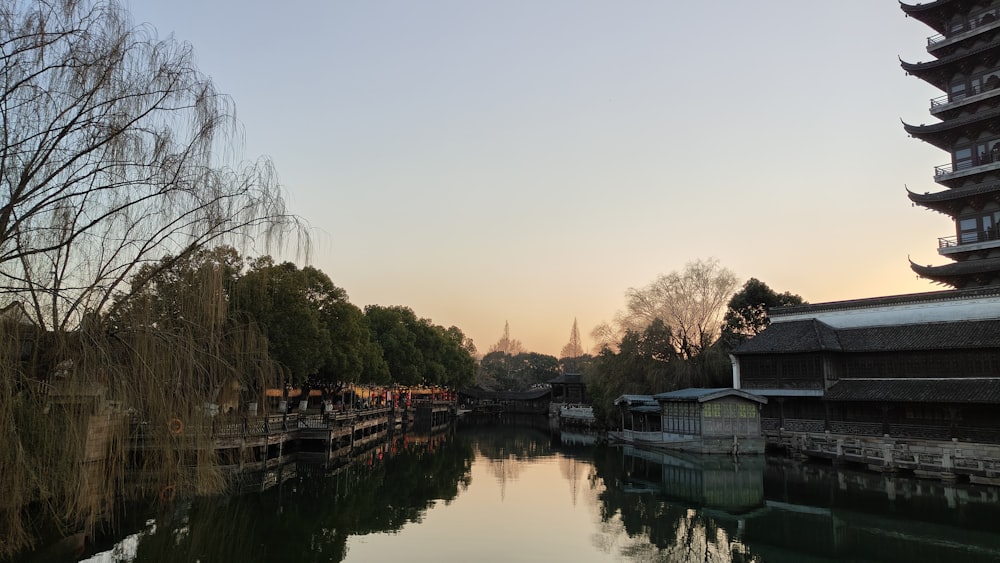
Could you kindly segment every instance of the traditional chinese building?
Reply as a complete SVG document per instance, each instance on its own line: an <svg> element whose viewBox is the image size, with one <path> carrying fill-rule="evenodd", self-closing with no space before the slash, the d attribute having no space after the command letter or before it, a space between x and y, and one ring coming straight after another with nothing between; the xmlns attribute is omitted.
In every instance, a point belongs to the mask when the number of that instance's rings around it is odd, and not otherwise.
<svg viewBox="0 0 1000 563"><path fill-rule="evenodd" d="M980 286L1000 283L1000 1L937 0L917 5L900 4L906 15L928 25L936 33L927 39L927 49L933 60L914 63L902 62L903 70L940 90L943 94L930 101L930 114L940 121L927 125L903 125L910 135L936 146L949 154L951 161L935 168L934 180L945 189L935 192L909 193L910 200L919 205L945 214L954 219L955 233L938 238L938 253L954 262L938 265L911 264L912 269L922 277L957 288Z"/></svg>
<svg viewBox="0 0 1000 563"><path fill-rule="evenodd" d="M614 401L621 414L621 432L612 432L611 437L617 441L644 446L699 453L758 454L764 452L764 442L761 436L759 406L768 402L766 397L731 388L687 388L655 395L622 395Z"/></svg>
<svg viewBox="0 0 1000 563"><path fill-rule="evenodd" d="M855 462L888 470L908 470L954 476L1000 478L1000 287L988 287L785 307L771 311L771 326L733 352L734 387L770 399L761 409L761 428L768 443L802 455Z"/></svg>

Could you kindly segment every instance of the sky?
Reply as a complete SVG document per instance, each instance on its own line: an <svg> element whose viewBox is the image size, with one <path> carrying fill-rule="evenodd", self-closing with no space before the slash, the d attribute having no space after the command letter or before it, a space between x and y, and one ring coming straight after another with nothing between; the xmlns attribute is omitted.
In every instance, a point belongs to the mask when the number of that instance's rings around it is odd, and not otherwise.
<svg viewBox="0 0 1000 563"><path fill-rule="evenodd" d="M653 0L372 0L368 1L130 0L133 19L193 46L199 68L235 101L247 158L271 157L294 212L309 223L314 245L308 263L326 272L356 305L404 305L441 326L458 326L484 354L502 335L505 323L527 350L558 356L576 319L586 349L591 329L625 307L625 293L696 260L715 258L743 281L754 276L779 292L790 291L813 303L943 289L915 276L907 263L942 264L936 238L955 234L949 217L910 204L905 191L936 192L932 167L949 161L947 154L905 134L901 123L930 123L929 99L941 93L901 70L899 62L931 60L924 47L932 30L903 14L896 0L783 0L692 2Z"/></svg>

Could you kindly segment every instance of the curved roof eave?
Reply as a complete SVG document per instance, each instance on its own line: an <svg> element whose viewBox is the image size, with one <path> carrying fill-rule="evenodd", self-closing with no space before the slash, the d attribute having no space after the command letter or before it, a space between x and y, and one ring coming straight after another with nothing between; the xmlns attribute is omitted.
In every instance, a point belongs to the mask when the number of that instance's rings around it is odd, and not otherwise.
<svg viewBox="0 0 1000 563"><path fill-rule="evenodd" d="M961 0L935 0L930 2L911 5L899 2L901 10L908 16L918 20L939 32L944 32L945 26L945 21L950 13L958 9L956 5L961 3Z"/></svg>
<svg viewBox="0 0 1000 563"><path fill-rule="evenodd" d="M950 150L952 142L956 135L961 136L976 137L975 133L987 130L991 131L995 130L995 126L1000 118L1000 107L961 118L953 119L927 125L913 125L902 122L905 131L911 136L932 144L943 150Z"/></svg>
<svg viewBox="0 0 1000 563"><path fill-rule="evenodd" d="M949 204L963 200L969 197L993 193L1000 196L1000 182L993 182L969 187L950 189L932 193L931 192L919 193L906 189L908 197L914 203L940 211L939 207L947 209Z"/></svg>
<svg viewBox="0 0 1000 563"><path fill-rule="evenodd" d="M912 259L908 259L912 270L919 275L939 283L957 286L962 284L963 279L979 274L994 273L1000 274L1000 258L988 258L976 260L969 260L936 266L928 265L926 266L914 263Z"/></svg>
<svg viewBox="0 0 1000 563"><path fill-rule="evenodd" d="M923 62L911 63L899 58L901 67L908 73L922 78L921 73L941 70L956 62L966 58L974 57L986 51L1000 48L1000 42L992 42L967 50L960 51L941 58Z"/></svg>
<svg viewBox="0 0 1000 563"><path fill-rule="evenodd" d="M907 15L911 15L921 13L932 12L943 8L950 4L954 4L956 0L935 0L925 3L907 4L899 0L900 7Z"/></svg>

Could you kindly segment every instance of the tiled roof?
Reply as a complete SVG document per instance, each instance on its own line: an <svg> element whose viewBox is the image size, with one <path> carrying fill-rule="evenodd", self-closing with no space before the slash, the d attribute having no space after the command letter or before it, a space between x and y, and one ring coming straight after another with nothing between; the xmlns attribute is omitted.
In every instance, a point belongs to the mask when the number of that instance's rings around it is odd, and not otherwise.
<svg viewBox="0 0 1000 563"><path fill-rule="evenodd" d="M888 306L901 305L959 302L971 299L997 297L1000 293L1000 286L989 286L963 289L950 289L926 292L838 301L810 304L782 306L769 311L772 319L789 315L812 314L823 312L872 309Z"/></svg>
<svg viewBox="0 0 1000 563"><path fill-rule="evenodd" d="M615 399L614 404L617 405L624 404L629 405L658 404L651 394L649 395L624 394Z"/></svg>
<svg viewBox="0 0 1000 563"><path fill-rule="evenodd" d="M830 326L814 318L804 320L773 323L759 334L737 348L733 354L797 353L823 351L838 351L842 348L837 337L837 332Z"/></svg>
<svg viewBox="0 0 1000 563"><path fill-rule="evenodd" d="M460 394L479 399L506 400L534 400L545 396L551 393L551 388L545 388L535 389L524 391L491 391L477 388L473 389L462 390Z"/></svg>
<svg viewBox="0 0 1000 563"><path fill-rule="evenodd" d="M950 403L975 403L1000 404L1000 378L981 379L842 379L826 391L825 399L831 401L884 401Z"/></svg>
<svg viewBox="0 0 1000 563"><path fill-rule="evenodd" d="M558 377L548 380L548 383L553 384L582 384L582 374L576 373L562 373Z"/></svg>
<svg viewBox="0 0 1000 563"><path fill-rule="evenodd" d="M871 352L1000 348L1000 320L979 320L835 329L817 320L808 320L773 323L761 333L735 350L733 354L801 353L823 351L850 352Z"/></svg>
<svg viewBox="0 0 1000 563"><path fill-rule="evenodd" d="M653 397L658 401L662 402L667 401L694 401L703 402L729 396L737 396L762 403L767 403L767 399L743 390L728 388L686 388L679 390L657 394Z"/></svg>
<svg viewBox="0 0 1000 563"><path fill-rule="evenodd" d="M1000 348L1000 320L979 320L973 321L948 322L844 329L838 330L837 334L843 350L853 352L967 349Z"/></svg>

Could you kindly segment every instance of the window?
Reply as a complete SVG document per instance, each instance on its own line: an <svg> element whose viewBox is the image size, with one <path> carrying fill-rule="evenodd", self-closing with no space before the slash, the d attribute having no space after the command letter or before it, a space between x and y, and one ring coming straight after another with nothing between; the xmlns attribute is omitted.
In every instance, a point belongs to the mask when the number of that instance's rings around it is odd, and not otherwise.
<svg viewBox="0 0 1000 563"><path fill-rule="evenodd" d="M972 157L973 153L971 148L956 149L953 156L954 170L962 170L971 167L973 163Z"/></svg>
<svg viewBox="0 0 1000 563"><path fill-rule="evenodd" d="M958 101L966 97L966 85L964 81L954 83L951 85L949 93L949 101Z"/></svg>
<svg viewBox="0 0 1000 563"><path fill-rule="evenodd" d="M959 232L958 234L960 243L964 244L976 242L978 237L977 233L978 229L977 220L974 218L967 218L959 221Z"/></svg>
<svg viewBox="0 0 1000 563"><path fill-rule="evenodd" d="M959 218L957 222L957 235L960 244L967 244L1000 239L1000 211L991 211L981 214Z"/></svg>

